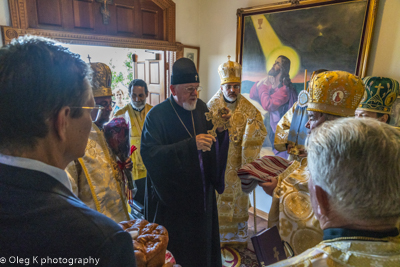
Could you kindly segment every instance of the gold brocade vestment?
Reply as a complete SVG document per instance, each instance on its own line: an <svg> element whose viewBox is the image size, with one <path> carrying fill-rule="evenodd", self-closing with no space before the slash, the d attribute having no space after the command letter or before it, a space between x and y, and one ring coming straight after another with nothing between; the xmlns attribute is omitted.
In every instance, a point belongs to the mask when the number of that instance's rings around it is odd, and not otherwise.
<svg viewBox="0 0 400 267"><path fill-rule="evenodd" d="M304 158L301 163L295 161L285 172L278 176L278 183L274 191L271 207L268 220L268 226L269 228L275 225L278 227L281 239L289 243L294 251L295 256L314 246L322 241L323 233L312 209L308 187L309 175L307 168L307 158Z"/></svg>
<svg viewBox="0 0 400 267"><path fill-rule="evenodd" d="M124 221L130 219L128 212L124 186L122 182L122 174L119 170L115 157L108 147L103 132L100 131L97 126L93 123L86 148L85 155L77 160L72 162L67 166L66 170L69 175L74 194L88 206L112 219L116 222Z"/></svg>
<svg viewBox="0 0 400 267"><path fill-rule="evenodd" d="M400 266L400 239L398 235L397 237L383 238L374 238L374 240L363 240L363 237L355 237L354 240L347 240L339 238L323 241L316 246L293 258L279 262L269 266L276 267L283 267L287 266L300 267L323 267L327 266L331 267L354 266L358 267L371 266L381 266L394 267Z"/></svg>
<svg viewBox="0 0 400 267"><path fill-rule="evenodd" d="M261 114L247 99L239 95L236 101L232 104L225 102L222 91L220 89L207 104L211 114L218 114L218 110L224 107L228 107L231 111L231 115L229 133L230 137L227 163L225 174L225 190L223 194L217 196L217 204L219 220L220 237L222 245L232 245L247 246L248 233L247 232L247 227L249 203L249 198L248 194L243 193L241 187L241 182L236 172L244 165L258 159L262 144L267 133Z"/></svg>
<svg viewBox="0 0 400 267"><path fill-rule="evenodd" d="M132 153L131 157L133 165L132 174L133 179L136 180L141 179L146 177L147 173L146 169L143 163L142 158L140 154L140 150L141 136L144 122L147 114L152 107L150 104L146 104L143 110L139 112L133 109L130 103L115 113L115 117L124 117L127 122L129 122L130 132L130 145L133 145L138 149Z"/></svg>
<svg viewBox="0 0 400 267"><path fill-rule="evenodd" d="M276 150L281 151L286 151L287 147L286 146L288 143L288 137L292 119L294 111L297 105L297 101L285 114L280 120L277 125L274 141L274 146Z"/></svg>

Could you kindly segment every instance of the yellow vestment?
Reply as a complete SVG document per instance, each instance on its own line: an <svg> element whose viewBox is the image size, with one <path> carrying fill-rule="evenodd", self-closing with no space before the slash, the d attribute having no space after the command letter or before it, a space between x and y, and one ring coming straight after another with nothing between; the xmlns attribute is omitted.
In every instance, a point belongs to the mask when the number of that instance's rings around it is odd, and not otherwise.
<svg viewBox="0 0 400 267"><path fill-rule="evenodd" d="M363 240L363 237L356 237L355 240L347 240L339 238L323 241L316 246L293 258L279 262L269 266L278 267L290 266L297 267L308 267L333 266L331 267L354 266L360 267L369 266L400 266L400 239L398 235L397 237L381 238L375 238L369 241Z"/></svg>
<svg viewBox="0 0 400 267"><path fill-rule="evenodd" d="M141 179L146 177L147 173L146 169L143 163L142 158L140 154L140 150L141 136L144 122L147 114L152 107L150 104L146 104L143 110L139 112L133 109L130 103L115 113L115 117L124 117L127 122L129 122L130 132L130 145L133 145L138 149L132 153L131 157L133 165L132 174L133 179L136 180Z"/></svg>
<svg viewBox="0 0 400 267"><path fill-rule="evenodd" d="M281 151L285 151L287 150L288 138L289 132L294 111L297 105L297 102L295 102L292 107L288 110L280 120L277 125L275 135L274 142L274 146L276 150Z"/></svg>
<svg viewBox="0 0 400 267"><path fill-rule="evenodd" d="M85 155L77 160L72 162L67 166L66 170L69 175L74 194L85 203L89 207L102 213L116 222L124 221L130 219L127 208L127 201L125 195L124 185L122 181L122 174L119 170L115 157L108 147L103 132L99 130L97 126L93 123L86 148Z"/></svg>
<svg viewBox="0 0 400 267"><path fill-rule="evenodd" d="M273 198L268 220L268 227L277 226L281 237L281 239L289 243L294 251L295 256L314 246L322 241L323 233L312 209L308 187L309 173L307 170L307 158L304 158L301 163L295 161L285 172L278 176L278 183L273 194Z"/></svg>
<svg viewBox="0 0 400 267"><path fill-rule="evenodd" d="M219 221L220 236L222 245L232 245L247 246L247 241L248 237L247 228L249 202L249 198L248 194L243 193L241 187L241 182L236 172L244 165L258 159L262 144L267 133L261 114L246 98L240 95L234 103L228 103L224 100L222 91L219 90L208 103L208 106L211 114L217 114L222 107L228 107L231 111L232 115L230 121L229 133L230 137L227 163L225 174L225 190L223 194L217 196L217 202Z"/></svg>

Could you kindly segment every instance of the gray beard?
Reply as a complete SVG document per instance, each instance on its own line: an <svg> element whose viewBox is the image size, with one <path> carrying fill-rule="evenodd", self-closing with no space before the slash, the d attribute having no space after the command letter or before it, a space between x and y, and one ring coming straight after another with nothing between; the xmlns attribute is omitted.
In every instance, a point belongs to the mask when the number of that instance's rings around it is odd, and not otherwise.
<svg viewBox="0 0 400 267"><path fill-rule="evenodd" d="M223 94L225 95L224 96L228 101L233 102L237 100L238 95L234 98L233 98L228 95Z"/></svg>
<svg viewBox="0 0 400 267"><path fill-rule="evenodd" d="M191 111L196 109L197 99L196 102L192 103L194 104L189 104L185 102L183 104L183 108L186 110Z"/></svg>
<svg viewBox="0 0 400 267"><path fill-rule="evenodd" d="M131 99L130 102L132 106L133 107L138 110L142 110L145 106L145 104L139 106L135 105L135 104Z"/></svg>

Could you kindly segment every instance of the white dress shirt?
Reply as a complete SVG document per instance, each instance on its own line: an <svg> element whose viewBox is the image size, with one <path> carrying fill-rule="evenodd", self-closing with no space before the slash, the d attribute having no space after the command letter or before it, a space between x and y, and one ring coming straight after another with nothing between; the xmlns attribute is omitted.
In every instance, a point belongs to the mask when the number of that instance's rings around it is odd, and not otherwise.
<svg viewBox="0 0 400 267"><path fill-rule="evenodd" d="M69 179L66 172L63 170L36 160L26 158L16 157L5 155L0 153L0 163L11 166L32 170L41 172L47 174L55 179L61 183L66 187L72 192L72 187Z"/></svg>

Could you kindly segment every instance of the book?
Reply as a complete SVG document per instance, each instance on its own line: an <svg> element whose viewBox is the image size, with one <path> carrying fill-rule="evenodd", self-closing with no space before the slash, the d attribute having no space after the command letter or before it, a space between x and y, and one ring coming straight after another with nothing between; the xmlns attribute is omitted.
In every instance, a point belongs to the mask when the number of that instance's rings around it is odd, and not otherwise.
<svg viewBox="0 0 400 267"><path fill-rule="evenodd" d="M134 219L145 219L144 215L136 210L135 209L131 209L131 215L132 215Z"/></svg>
<svg viewBox="0 0 400 267"><path fill-rule="evenodd" d="M130 206L134 209L140 213L144 214L144 206L135 200L133 199L131 202Z"/></svg>
<svg viewBox="0 0 400 267"><path fill-rule="evenodd" d="M257 258L260 267L264 267L282 260L287 259L286 253L285 252L284 245L279 234L278 228L275 226L264 230L251 237L251 239Z"/></svg>
<svg viewBox="0 0 400 267"><path fill-rule="evenodd" d="M132 200L130 204L131 210L131 215L136 219L145 219L144 214L144 206L140 204L140 203L135 200Z"/></svg>

